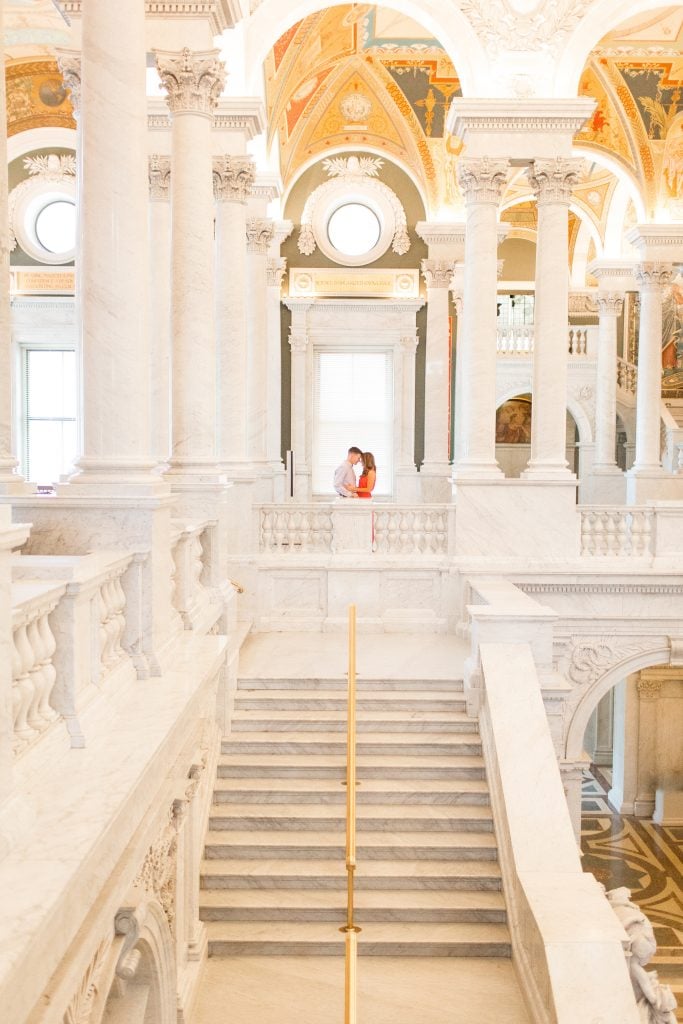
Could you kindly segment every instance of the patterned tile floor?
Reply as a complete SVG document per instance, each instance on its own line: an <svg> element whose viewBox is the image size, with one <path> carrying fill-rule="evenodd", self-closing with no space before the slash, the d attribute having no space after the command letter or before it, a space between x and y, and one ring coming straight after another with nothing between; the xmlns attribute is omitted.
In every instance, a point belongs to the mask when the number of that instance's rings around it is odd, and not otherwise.
<svg viewBox="0 0 683 1024"><path fill-rule="evenodd" d="M649 966L657 969L661 981L671 985L679 1001L678 1020L683 1021L683 826L661 827L648 820L614 813L607 802L607 793L610 783L608 773L595 769L593 773L587 771L584 776L582 799L582 846L584 867L609 889L624 885L631 889L633 899L651 920L658 943L657 954Z"/></svg>

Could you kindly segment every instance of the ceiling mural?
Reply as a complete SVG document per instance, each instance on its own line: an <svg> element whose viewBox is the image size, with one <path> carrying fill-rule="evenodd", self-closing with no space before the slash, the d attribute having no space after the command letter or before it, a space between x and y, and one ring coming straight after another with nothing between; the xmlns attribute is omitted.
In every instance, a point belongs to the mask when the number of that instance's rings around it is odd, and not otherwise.
<svg viewBox="0 0 683 1024"><path fill-rule="evenodd" d="M58 66L54 60L39 60L26 63L9 64L6 69L7 109L7 130L9 136L38 127L55 127L76 128L72 106Z"/></svg>

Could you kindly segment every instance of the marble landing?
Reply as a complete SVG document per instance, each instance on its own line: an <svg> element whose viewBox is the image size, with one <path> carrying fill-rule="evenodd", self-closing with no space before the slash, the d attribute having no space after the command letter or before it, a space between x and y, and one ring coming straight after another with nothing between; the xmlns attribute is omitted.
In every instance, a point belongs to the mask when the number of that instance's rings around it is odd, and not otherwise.
<svg viewBox="0 0 683 1024"><path fill-rule="evenodd" d="M461 638L440 633L412 635L361 633L357 639L357 673L359 678L426 679L447 679L462 678L464 661L470 654L469 643ZM348 647L346 635L335 633L256 633L249 636L241 649L238 674L242 678L345 678L348 664Z"/></svg>
<svg viewBox="0 0 683 1024"><path fill-rule="evenodd" d="M358 964L358 1024L473 1024L530 1024L531 1019L525 1007L512 965L509 961L483 959L460 961L446 959L388 958L365 958ZM342 960L333 958L270 957L235 957L208 961L205 967L192 1024L219 1024L229 1014L231 1024L319 1024L323 1021L342 1021L344 1016L344 966Z"/></svg>

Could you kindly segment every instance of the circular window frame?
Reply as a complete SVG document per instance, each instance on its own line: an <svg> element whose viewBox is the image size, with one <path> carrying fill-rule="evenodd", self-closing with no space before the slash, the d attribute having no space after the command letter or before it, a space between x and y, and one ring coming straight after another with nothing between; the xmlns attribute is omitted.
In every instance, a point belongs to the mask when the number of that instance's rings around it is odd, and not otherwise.
<svg viewBox="0 0 683 1024"><path fill-rule="evenodd" d="M19 246L30 257L40 263L50 265L64 265L74 261L76 253L76 246L62 253L54 253L44 247L37 237L35 224L38 217L45 208L55 202L68 202L76 208L76 184L61 180L58 184L37 180L28 187L17 201L13 212L12 227Z"/></svg>
<svg viewBox="0 0 683 1024"><path fill-rule="evenodd" d="M353 267L364 266L374 262L389 249L396 229L396 222L394 212L390 203L382 193L363 186L362 182L339 181L330 187L324 197L324 201L316 203L311 221L311 225L317 246L324 255L338 265ZM375 245L364 253L354 256L345 255L333 245L328 236L328 224L330 219L340 208L350 204L358 204L371 210L377 218L380 227L379 236Z"/></svg>
<svg viewBox="0 0 683 1024"><path fill-rule="evenodd" d="M355 258L359 255L365 257L377 244L381 235L382 225L374 210L365 203L351 202L345 202L338 206L329 215L327 219L327 234L328 240L334 249L346 258ZM372 223L372 244L368 245L360 252L348 252L334 241L332 227L337 215L347 210L362 211L370 217L362 227L369 227ZM339 234L339 227L335 225L335 234Z"/></svg>

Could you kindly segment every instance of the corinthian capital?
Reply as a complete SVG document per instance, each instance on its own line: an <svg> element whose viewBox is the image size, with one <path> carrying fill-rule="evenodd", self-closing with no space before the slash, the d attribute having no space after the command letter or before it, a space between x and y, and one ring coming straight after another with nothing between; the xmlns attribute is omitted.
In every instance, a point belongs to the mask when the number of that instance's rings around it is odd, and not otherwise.
<svg viewBox="0 0 683 1024"><path fill-rule="evenodd" d="M269 258L267 262L267 286L280 287L286 270L287 259L283 257Z"/></svg>
<svg viewBox="0 0 683 1024"><path fill-rule="evenodd" d="M169 195L171 168L171 157L154 154L149 156L148 161L149 193L151 199L160 199L165 200L169 199Z"/></svg>
<svg viewBox="0 0 683 1024"><path fill-rule="evenodd" d="M81 56L80 51L68 50L57 50L57 63L66 87L70 94L69 98L73 109L76 118L80 112L81 66Z"/></svg>
<svg viewBox="0 0 683 1024"><path fill-rule="evenodd" d="M212 116L225 82L226 73L224 63L218 59L219 50L201 51L191 51L188 47L178 52L156 51L157 70L163 87L167 92L167 103L172 114L192 112Z"/></svg>
<svg viewBox="0 0 683 1024"><path fill-rule="evenodd" d="M255 169L253 159L247 156L241 157L225 155L213 159L213 171L214 193L217 200L222 201L245 203L250 192L255 178Z"/></svg>
<svg viewBox="0 0 683 1024"><path fill-rule="evenodd" d="M552 159L543 159L535 160L527 171L528 178L535 192L539 204L551 202L569 202L572 189L579 179L582 165L582 159L569 159L559 157Z"/></svg>
<svg viewBox="0 0 683 1024"><path fill-rule="evenodd" d="M288 340L292 353L303 353L307 350L309 341L307 333L290 333Z"/></svg>
<svg viewBox="0 0 683 1024"><path fill-rule="evenodd" d="M430 259L423 259L421 262L421 268L428 289L435 288L448 288L451 282L455 264L454 261Z"/></svg>
<svg viewBox="0 0 683 1024"><path fill-rule="evenodd" d="M622 313L624 297L622 293L614 292L598 292L596 298L598 309L600 316L607 315L614 316L618 316Z"/></svg>
<svg viewBox="0 0 683 1024"><path fill-rule="evenodd" d="M638 287L640 291L656 291L671 283L673 276L673 267L671 264L656 262L644 262L634 267L634 276Z"/></svg>
<svg viewBox="0 0 683 1024"><path fill-rule="evenodd" d="M247 252L255 254L266 254L268 246L271 242L274 236L274 225L272 220L255 218L249 218L246 225L247 247Z"/></svg>
<svg viewBox="0 0 683 1024"><path fill-rule="evenodd" d="M458 167L458 182L467 202L489 202L497 204L500 200L507 178L508 162L504 160L492 160L487 158L461 160Z"/></svg>

